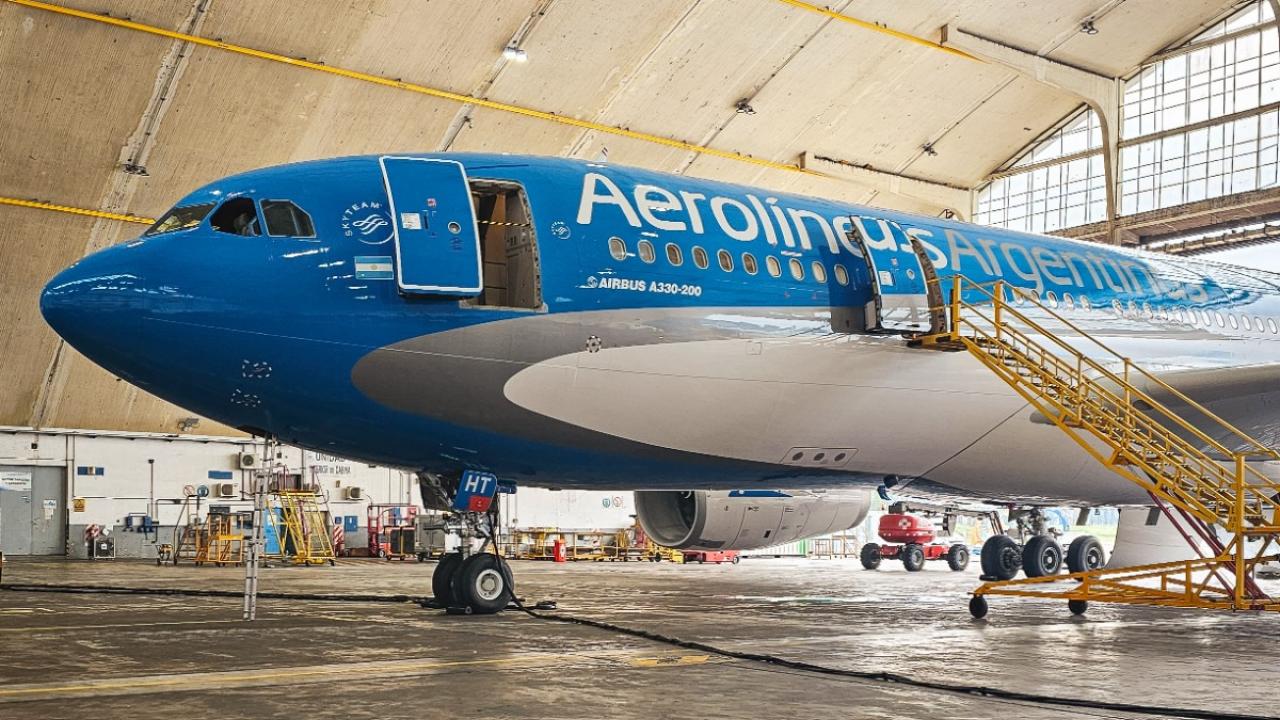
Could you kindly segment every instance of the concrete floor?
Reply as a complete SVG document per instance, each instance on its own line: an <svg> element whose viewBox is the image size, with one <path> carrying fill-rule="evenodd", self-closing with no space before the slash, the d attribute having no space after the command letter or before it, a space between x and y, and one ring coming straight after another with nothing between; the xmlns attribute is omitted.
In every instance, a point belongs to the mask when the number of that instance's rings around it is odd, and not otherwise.
<svg viewBox="0 0 1280 720"><path fill-rule="evenodd" d="M263 600L257 623L242 624L236 599L0 591L0 718L132 718L161 713L166 717L269 718L742 718L1031 718L1132 717L1108 712L1043 707L811 674L711 656L592 628L542 621L512 612L495 617L452 617L407 604ZM1086 618L1072 618L1063 604L996 598L985 622L969 618L965 593L978 583L975 570L955 575L940 564L910 576L894 564L878 572L863 571L856 561L748 559L738 566L515 562L520 592L529 600L555 598L564 612L738 649L837 666L1064 696L1273 715L1280 662L1276 641L1279 618L1126 607L1092 607ZM177 567L122 561L97 563L10 561L2 581L241 590L242 569ZM426 594L433 564L347 560L332 568L267 568L262 577L263 591Z"/></svg>

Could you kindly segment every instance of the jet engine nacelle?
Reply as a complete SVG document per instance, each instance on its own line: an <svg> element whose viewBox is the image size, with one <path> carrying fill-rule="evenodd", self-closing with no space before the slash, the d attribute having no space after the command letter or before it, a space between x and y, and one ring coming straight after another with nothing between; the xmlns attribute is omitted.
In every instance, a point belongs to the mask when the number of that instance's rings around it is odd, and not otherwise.
<svg viewBox="0 0 1280 720"><path fill-rule="evenodd" d="M812 494L794 494L754 491L636 491L635 496L637 517L646 534L656 543L666 547L697 550L748 550L782 544L802 539L845 530L859 524L866 517L871 501L870 492L842 493L838 495Z"/></svg>

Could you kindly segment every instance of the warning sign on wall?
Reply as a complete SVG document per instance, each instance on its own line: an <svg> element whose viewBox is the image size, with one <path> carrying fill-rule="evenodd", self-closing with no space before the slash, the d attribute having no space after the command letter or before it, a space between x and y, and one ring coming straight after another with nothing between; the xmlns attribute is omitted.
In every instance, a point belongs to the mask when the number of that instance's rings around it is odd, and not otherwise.
<svg viewBox="0 0 1280 720"><path fill-rule="evenodd" d="M0 471L0 491L8 490L13 491L32 491L32 472L28 470L24 470L14 471L10 470L8 471Z"/></svg>
<svg viewBox="0 0 1280 720"><path fill-rule="evenodd" d="M73 511L77 513L81 513L85 512L86 506L86 498L78 497L73 499Z"/></svg>

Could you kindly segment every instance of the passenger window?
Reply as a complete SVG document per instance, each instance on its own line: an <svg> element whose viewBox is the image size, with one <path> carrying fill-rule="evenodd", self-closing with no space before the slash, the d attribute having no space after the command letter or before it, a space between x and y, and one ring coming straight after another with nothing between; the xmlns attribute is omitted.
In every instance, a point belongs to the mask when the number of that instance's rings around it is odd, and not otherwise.
<svg viewBox="0 0 1280 720"><path fill-rule="evenodd" d="M726 250L718 250L717 256L719 265L722 270L726 272L732 272L733 268L733 260L731 254Z"/></svg>
<svg viewBox="0 0 1280 720"><path fill-rule="evenodd" d="M847 286L849 283L849 277L846 268L841 264L836 264L834 267L834 275L838 284L842 286Z"/></svg>
<svg viewBox="0 0 1280 720"><path fill-rule="evenodd" d="M228 200L222 204L212 216L210 222L214 230L225 233L246 236L260 236L258 219L254 202L248 198L241 197Z"/></svg>
<svg viewBox="0 0 1280 720"><path fill-rule="evenodd" d="M1112 303L1112 307L1113 311L1117 313L1117 315L1123 315L1124 311L1123 307L1121 303L1118 299L1113 299Z"/></svg>
<svg viewBox="0 0 1280 720"><path fill-rule="evenodd" d="M1239 325L1237 317L1234 313L1231 313L1227 316L1229 324L1232 329L1239 329Z"/></svg>
<svg viewBox="0 0 1280 720"><path fill-rule="evenodd" d="M695 246L692 251L693 260L695 265L700 269L706 269L709 265L709 259L705 250L701 247Z"/></svg>
<svg viewBox="0 0 1280 720"><path fill-rule="evenodd" d="M1069 293L1063 293L1063 303L1066 309L1070 310L1074 310L1075 304L1072 295Z"/></svg>
<svg viewBox="0 0 1280 720"><path fill-rule="evenodd" d="M820 261L813 261L811 265L812 273L815 280L817 283L825 284L827 280L827 276L825 267Z"/></svg>
<svg viewBox="0 0 1280 720"><path fill-rule="evenodd" d="M750 275L755 275L758 271L758 267L756 259L751 253L743 253L741 257L742 265L745 271Z"/></svg>
<svg viewBox="0 0 1280 720"><path fill-rule="evenodd" d="M1270 333L1276 334L1280 331L1280 327L1278 327L1276 321L1272 318L1267 318L1267 328Z"/></svg>
<svg viewBox="0 0 1280 720"><path fill-rule="evenodd" d="M285 200L263 200L261 205L268 236L279 236L312 238L316 236L313 224L310 216L293 202Z"/></svg>
<svg viewBox="0 0 1280 720"><path fill-rule="evenodd" d="M1254 316L1254 327L1258 332L1262 332L1264 329L1264 324L1262 318L1259 316Z"/></svg>
<svg viewBox="0 0 1280 720"><path fill-rule="evenodd" d="M621 261L625 259L627 254L625 242L620 237L611 237L608 242L611 256L617 261Z"/></svg>
<svg viewBox="0 0 1280 720"><path fill-rule="evenodd" d="M1148 319L1153 319L1155 315L1149 303L1145 302L1142 305L1142 311L1144 316Z"/></svg>
<svg viewBox="0 0 1280 720"><path fill-rule="evenodd" d="M793 278L798 281L802 281L805 275L802 263L798 259L792 258L789 261L790 272Z"/></svg>
<svg viewBox="0 0 1280 720"><path fill-rule="evenodd" d="M1241 315L1241 321L1242 325L1245 330L1252 330L1252 325L1249 316L1245 315Z"/></svg>
<svg viewBox="0 0 1280 720"><path fill-rule="evenodd" d="M1087 296L1080 296L1078 300L1080 307L1084 310L1089 312L1092 308L1091 303Z"/></svg>
<svg viewBox="0 0 1280 720"><path fill-rule="evenodd" d="M656 253L653 244L647 240L640 240L637 245L638 253L641 260L646 263L653 263L656 259Z"/></svg>
<svg viewBox="0 0 1280 720"><path fill-rule="evenodd" d="M679 247L672 243L668 243L665 248L668 261L673 266L680 266L683 262L682 252Z"/></svg>
<svg viewBox="0 0 1280 720"><path fill-rule="evenodd" d="M145 235L152 235L193 228L199 225L214 207L215 203L192 205L172 209L162 217L146 231Z"/></svg>
<svg viewBox="0 0 1280 720"><path fill-rule="evenodd" d="M766 256L766 267L769 275L776 278L781 276L781 265L777 258L773 256Z"/></svg>
<svg viewBox="0 0 1280 720"><path fill-rule="evenodd" d="M1046 296L1047 303L1050 307L1055 308L1058 306L1058 299L1056 293L1053 291L1049 291Z"/></svg>
<svg viewBox="0 0 1280 720"><path fill-rule="evenodd" d="M1219 327L1225 327L1224 317L1220 311L1214 311L1214 317Z"/></svg>

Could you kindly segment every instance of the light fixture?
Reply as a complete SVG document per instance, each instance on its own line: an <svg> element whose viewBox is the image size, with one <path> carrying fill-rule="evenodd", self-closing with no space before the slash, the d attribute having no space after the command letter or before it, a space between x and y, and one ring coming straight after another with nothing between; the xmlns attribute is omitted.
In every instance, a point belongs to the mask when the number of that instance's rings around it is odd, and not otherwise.
<svg viewBox="0 0 1280 720"><path fill-rule="evenodd" d="M505 60L521 63L527 62L528 58L527 52L516 45L512 44L503 49L502 54Z"/></svg>
<svg viewBox="0 0 1280 720"><path fill-rule="evenodd" d="M1081 23L1079 32L1088 35L1096 35L1099 31L1094 24L1093 19L1088 19Z"/></svg>
<svg viewBox="0 0 1280 720"><path fill-rule="evenodd" d="M748 99L744 98L737 101L735 105L736 112L740 114L752 115L756 114L756 110L750 105Z"/></svg>
<svg viewBox="0 0 1280 720"><path fill-rule="evenodd" d="M921 150L929 157L934 157L938 155L938 153L934 147L933 143L929 142L921 146Z"/></svg>
<svg viewBox="0 0 1280 720"><path fill-rule="evenodd" d="M195 428L200 422L199 418L195 417L186 417L178 420L177 424L180 432L188 432Z"/></svg>

